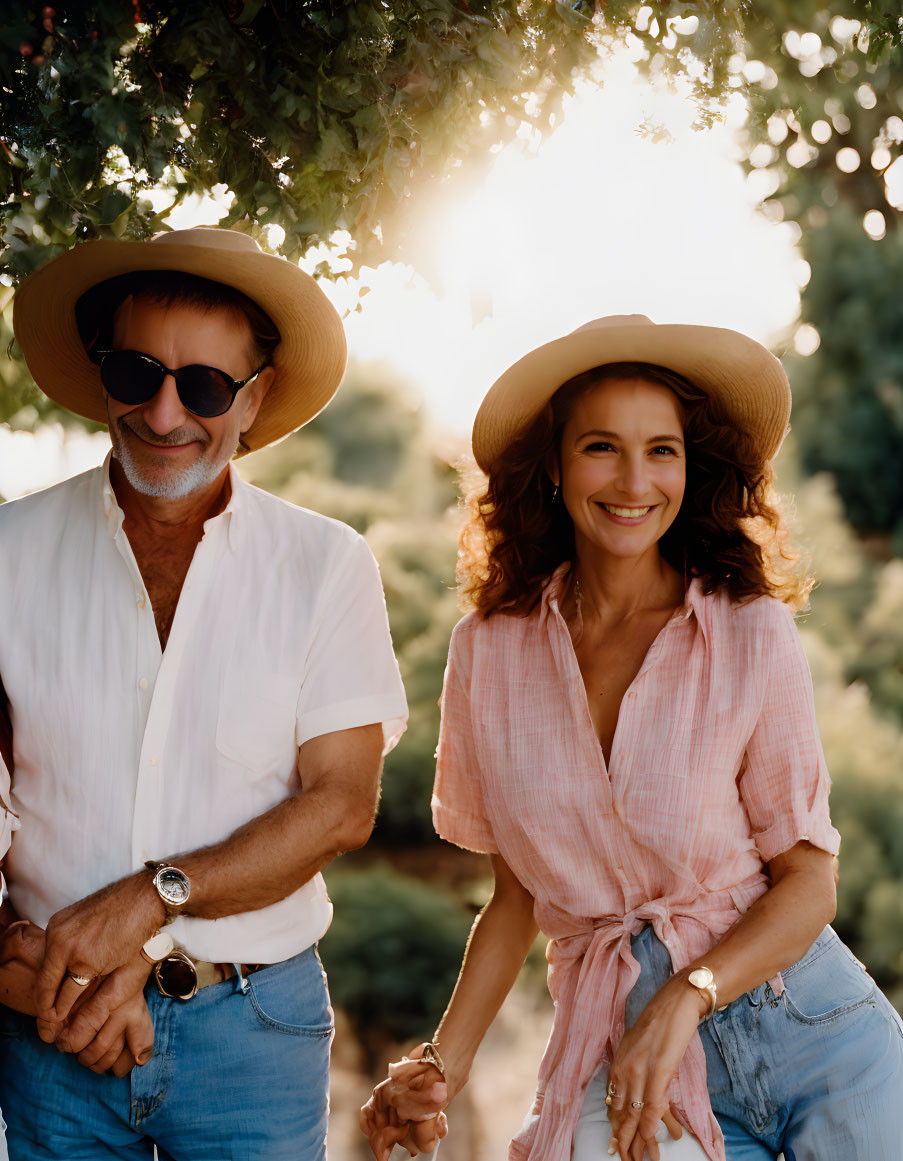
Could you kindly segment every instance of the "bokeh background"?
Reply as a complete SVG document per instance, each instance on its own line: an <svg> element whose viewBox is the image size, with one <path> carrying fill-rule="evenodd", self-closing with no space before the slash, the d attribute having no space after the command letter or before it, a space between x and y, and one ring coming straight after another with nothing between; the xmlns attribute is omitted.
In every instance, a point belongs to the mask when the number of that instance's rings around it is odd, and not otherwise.
<svg viewBox="0 0 903 1161"><path fill-rule="evenodd" d="M390 1058L431 1032L451 990L469 926L490 891L488 862L436 840L428 815L439 698L449 633L459 615L454 590L457 478L475 408L494 377L525 350L602 314L642 312L657 320L732 326L764 341L783 358L794 388L793 429L778 458L778 481L819 582L800 626L811 665L842 847L837 928L898 1007L903 1007L903 283L903 59L899 18L864 0L757 0L756 4L573 2L193 0L176 5L132 0L43 6L6 0L0 12L0 492L7 500L102 461L107 435L54 407L34 387L11 336L11 297L22 276L78 241L97 237L144 238L160 230L220 222L252 233L263 246L312 271L345 317L352 357L341 393L322 416L283 443L240 461L245 477L291 501L346 520L366 536L380 562L395 643L412 710L408 733L387 761L378 823L370 845L327 871L337 917L322 945L337 1013L330 1150L333 1161L355 1161L367 1155L356 1128L357 1108ZM446 1161L496 1161L526 1110L551 1017L540 940L480 1054L471 1084L454 1105Z"/></svg>

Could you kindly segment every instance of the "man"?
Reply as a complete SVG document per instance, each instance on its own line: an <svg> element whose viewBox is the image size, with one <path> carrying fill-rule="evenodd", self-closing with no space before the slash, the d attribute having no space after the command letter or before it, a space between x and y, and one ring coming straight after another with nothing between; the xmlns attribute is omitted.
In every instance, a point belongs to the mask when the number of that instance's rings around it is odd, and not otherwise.
<svg viewBox="0 0 903 1161"><path fill-rule="evenodd" d="M313 280L235 231L194 228L142 243L97 242L81 245L31 275L16 296L16 334L35 381L56 402L109 426L114 450L103 467L0 508L0 675L8 697L14 752L12 803L21 824L5 867L12 908L31 925L16 928L5 958L40 964L32 990L40 1024L9 1011L13 1033L0 1052L0 1097L13 1159L152 1157L190 1160L324 1158L331 1012L315 945L332 917L320 870L339 853L364 844L372 827L382 754L401 734L406 712L376 566L362 538L342 524L294 507L245 484L230 463L234 454L278 440L314 416L331 399L344 369L345 345L340 320Z"/></svg>

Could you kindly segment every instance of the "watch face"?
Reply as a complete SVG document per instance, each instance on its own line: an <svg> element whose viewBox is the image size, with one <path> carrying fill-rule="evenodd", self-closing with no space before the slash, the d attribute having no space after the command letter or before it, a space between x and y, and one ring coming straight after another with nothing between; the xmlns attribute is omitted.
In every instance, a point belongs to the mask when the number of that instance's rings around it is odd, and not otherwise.
<svg viewBox="0 0 903 1161"><path fill-rule="evenodd" d="M707 988L711 986L714 981L714 976L710 969L704 967L696 969L689 974L688 979L689 983L697 988Z"/></svg>
<svg viewBox="0 0 903 1161"><path fill-rule="evenodd" d="M180 906L188 900L190 892L190 885L187 875L175 868L165 868L158 872L156 879L158 890L165 900L172 906Z"/></svg>

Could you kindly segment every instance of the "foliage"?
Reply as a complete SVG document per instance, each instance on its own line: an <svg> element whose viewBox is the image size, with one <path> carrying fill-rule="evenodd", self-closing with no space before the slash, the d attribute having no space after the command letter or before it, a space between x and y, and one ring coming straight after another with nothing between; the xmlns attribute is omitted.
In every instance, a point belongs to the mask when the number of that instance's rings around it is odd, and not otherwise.
<svg viewBox="0 0 903 1161"><path fill-rule="evenodd" d="M359 259L388 243L383 257L404 251L404 212L417 191L439 180L467 154L513 136L522 121L547 131L574 76L596 58L598 45L634 33L645 43L658 70L691 75L702 104L722 89L737 13L733 6L686 0L679 12L699 17L695 33L670 37L667 22L637 29L637 0L612 0L601 6L586 0L401 0L390 5L374 0L268 0L139 0L103 0L42 10L27 0L5 0L0 31L0 151L0 200L8 267L18 277L81 239L104 236L144 238L166 226L167 212L189 193L225 185L235 200L224 223L254 230L276 223L286 232L280 252L293 259L340 228L351 232ZM171 193L171 203L156 211L144 193L162 182ZM689 51L696 48L706 67L689 68Z"/></svg>
<svg viewBox="0 0 903 1161"><path fill-rule="evenodd" d="M903 561L875 566L849 528L830 476L824 473L798 482L796 495L797 521L807 543L819 583L813 595L811 612L800 625L813 676L818 720L833 786L830 802L833 820L842 837L836 929L903 1011L903 957L900 953L903 918L898 904L903 895L903 675ZM793 446L782 451L781 479L788 485L793 474ZM863 680L868 680L874 691L871 698Z"/></svg>
<svg viewBox="0 0 903 1161"><path fill-rule="evenodd" d="M748 78L753 117L749 127L745 162L765 200L764 211L771 219L797 222L801 252L811 268L811 280L803 296L803 321L814 327L821 339L820 349L794 371L794 424L807 470L833 472L849 518L858 530L890 532L903 526L903 475L894 461L903 430L903 365L899 352L901 317L897 294L903 261L899 208L903 206L903 55L900 16L857 0L808 0L790 5L782 0L763 0L745 26L743 51L733 62L736 83Z"/></svg>
<svg viewBox="0 0 903 1161"><path fill-rule="evenodd" d="M388 1044L430 1038L453 990L472 918L440 891L380 867L364 871L345 870L340 864L326 876L335 911L334 920L320 947L329 978L332 1000L348 1014L367 1052L371 1070Z"/></svg>
<svg viewBox="0 0 903 1161"><path fill-rule="evenodd" d="M803 301L803 318L816 326L822 340L815 355L788 363L794 390L793 425L800 443L804 467L808 472L831 471L850 520L861 532L890 532L903 525L903 473L900 468L899 449L903 440L903 350L900 343L902 316L898 293L903 277L903 231L894 230L880 243L873 242L863 230L860 218L845 208L834 209L827 224L808 234L805 249L813 273Z"/></svg>
<svg viewBox="0 0 903 1161"><path fill-rule="evenodd" d="M459 615L454 587L456 529L453 514L457 496L451 466L432 454L421 412L408 402L404 389L387 385L383 368L353 364L338 397L320 417L284 442L241 461L243 475L289 500L350 523L366 536L380 564L395 649L408 698L410 717L404 740L387 758L380 809L373 844L387 846L435 842L429 809L439 717L438 705L451 631Z"/></svg>

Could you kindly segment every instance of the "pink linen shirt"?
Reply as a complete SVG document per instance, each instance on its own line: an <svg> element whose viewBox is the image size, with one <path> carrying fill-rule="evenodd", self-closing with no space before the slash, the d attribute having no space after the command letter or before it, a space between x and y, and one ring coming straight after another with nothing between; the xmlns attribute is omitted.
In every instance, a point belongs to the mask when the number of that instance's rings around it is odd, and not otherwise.
<svg viewBox="0 0 903 1161"><path fill-rule="evenodd" d="M657 636L622 701L608 769L591 721L583 681L559 601L569 566L561 566L548 585L538 609L526 617L498 614L483 620L469 614L454 630L444 685L433 815L440 836L467 849L500 854L535 900L535 919L548 938L549 985L557 1013L539 1074L540 1115L511 1142L509 1161L567 1161L586 1083L616 1049L624 1033L625 1001L640 972L629 939L650 923L678 971L711 948L769 885L762 865L803 839L834 854L840 845L828 813L829 780L815 722L810 674L790 609L769 597L734 607L724 591L706 596L697 580L690 584L685 603ZM691 1043L672 1088L672 1101L712 1161L725 1161L722 1136L708 1099L704 1051L698 1033Z"/></svg>

